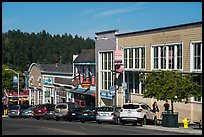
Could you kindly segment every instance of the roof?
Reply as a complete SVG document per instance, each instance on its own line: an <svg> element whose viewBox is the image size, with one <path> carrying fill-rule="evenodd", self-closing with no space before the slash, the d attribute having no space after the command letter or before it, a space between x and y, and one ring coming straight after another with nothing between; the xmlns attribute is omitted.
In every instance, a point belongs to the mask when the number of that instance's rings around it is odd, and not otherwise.
<svg viewBox="0 0 204 137"><path fill-rule="evenodd" d="M83 49L82 51L78 56L73 62L76 63L83 63L90 62L95 63L95 49Z"/></svg>
<svg viewBox="0 0 204 137"><path fill-rule="evenodd" d="M99 32L94 33L97 35L108 33L114 33L120 31L116 29L112 30L111 30Z"/></svg>
<svg viewBox="0 0 204 137"><path fill-rule="evenodd" d="M58 83L68 85L72 85L72 78L65 78L55 77L55 83Z"/></svg>
<svg viewBox="0 0 204 137"><path fill-rule="evenodd" d="M153 29L139 31L126 33L117 34L114 36L118 36L133 35L141 35L151 33L161 32L168 31L177 30L190 28L202 26L202 21L198 22L196 22L184 24L177 25L165 27Z"/></svg>
<svg viewBox="0 0 204 137"><path fill-rule="evenodd" d="M61 73L73 73L73 65L71 64L39 64L39 67L41 71L50 72L51 72L58 73L56 72Z"/></svg>

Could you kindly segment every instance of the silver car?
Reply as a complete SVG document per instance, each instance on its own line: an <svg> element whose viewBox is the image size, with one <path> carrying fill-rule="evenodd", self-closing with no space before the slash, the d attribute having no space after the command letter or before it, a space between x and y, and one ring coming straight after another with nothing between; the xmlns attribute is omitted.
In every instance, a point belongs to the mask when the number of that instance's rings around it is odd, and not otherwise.
<svg viewBox="0 0 204 137"><path fill-rule="evenodd" d="M96 120L98 124L101 124L103 122L107 122L115 124L119 124L120 118L120 109L119 107L107 106L103 106L105 107L100 107L97 111Z"/></svg>
<svg viewBox="0 0 204 137"><path fill-rule="evenodd" d="M13 106L9 106L8 111L8 117L14 118L15 117L19 117L20 115L20 105L11 105Z"/></svg>
<svg viewBox="0 0 204 137"><path fill-rule="evenodd" d="M68 114L69 111L75 107L75 104L71 102L67 102L69 103L59 103L55 106L54 113L54 118L57 122L58 121L61 119L67 120L66 119L66 118Z"/></svg>

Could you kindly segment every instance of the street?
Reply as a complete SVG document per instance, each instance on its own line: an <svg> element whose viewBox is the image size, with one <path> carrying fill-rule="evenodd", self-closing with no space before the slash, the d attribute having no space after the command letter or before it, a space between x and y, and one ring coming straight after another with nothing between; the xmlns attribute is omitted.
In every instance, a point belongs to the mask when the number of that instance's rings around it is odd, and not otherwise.
<svg viewBox="0 0 204 137"><path fill-rule="evenodd" d="M186 134L188 133L171 132L163 130L158 130L148 129L145 124L143 127L139 126L125 125L113 125L108 123L98 124L95 122L89 122L83 123L76 121L71 122L65 121L45 120L43 119L37 120L30 118L25 119L23 118L2 118L2 135L152 135L156 134L157 135L177 135Z"/></svg>

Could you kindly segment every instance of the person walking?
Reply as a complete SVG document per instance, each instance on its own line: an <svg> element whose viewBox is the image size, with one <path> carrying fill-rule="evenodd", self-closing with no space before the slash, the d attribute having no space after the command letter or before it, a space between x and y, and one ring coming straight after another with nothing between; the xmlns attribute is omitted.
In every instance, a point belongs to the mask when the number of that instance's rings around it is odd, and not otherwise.
<svg viewBox="0 0 204 137"><path fill-rule="evenodd" d="M158 114L159 110L159 108L156 101L155 101L152 106L153 109L153 113L154 111L157 117L158 118L159 118Z"/></svg>

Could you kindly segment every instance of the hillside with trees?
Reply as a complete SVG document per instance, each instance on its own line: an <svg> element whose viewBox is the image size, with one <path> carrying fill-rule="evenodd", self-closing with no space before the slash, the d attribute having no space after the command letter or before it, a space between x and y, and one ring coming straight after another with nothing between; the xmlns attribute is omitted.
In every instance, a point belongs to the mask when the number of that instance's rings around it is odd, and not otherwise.
<svg viewBox="0 0 204 137"><path fill-rule="evenodd" d="M8 32L4 33L2 33L2 64L4 64L8 66L13 69L24 71L28 70L29 65L33 63L48 64L53 64L57 62L64 64L67 63L71 63L72 61L73 55L77 55L81 53L82 49L94 49L94 40L93 40L89 38L85 39L82 37L77 35L73 36L69 34L66 33L61 35L57 34L58 35L52 35L47 32L44 29L42 32L36 33L21 32L20 30L9 30Z"/></svg>

